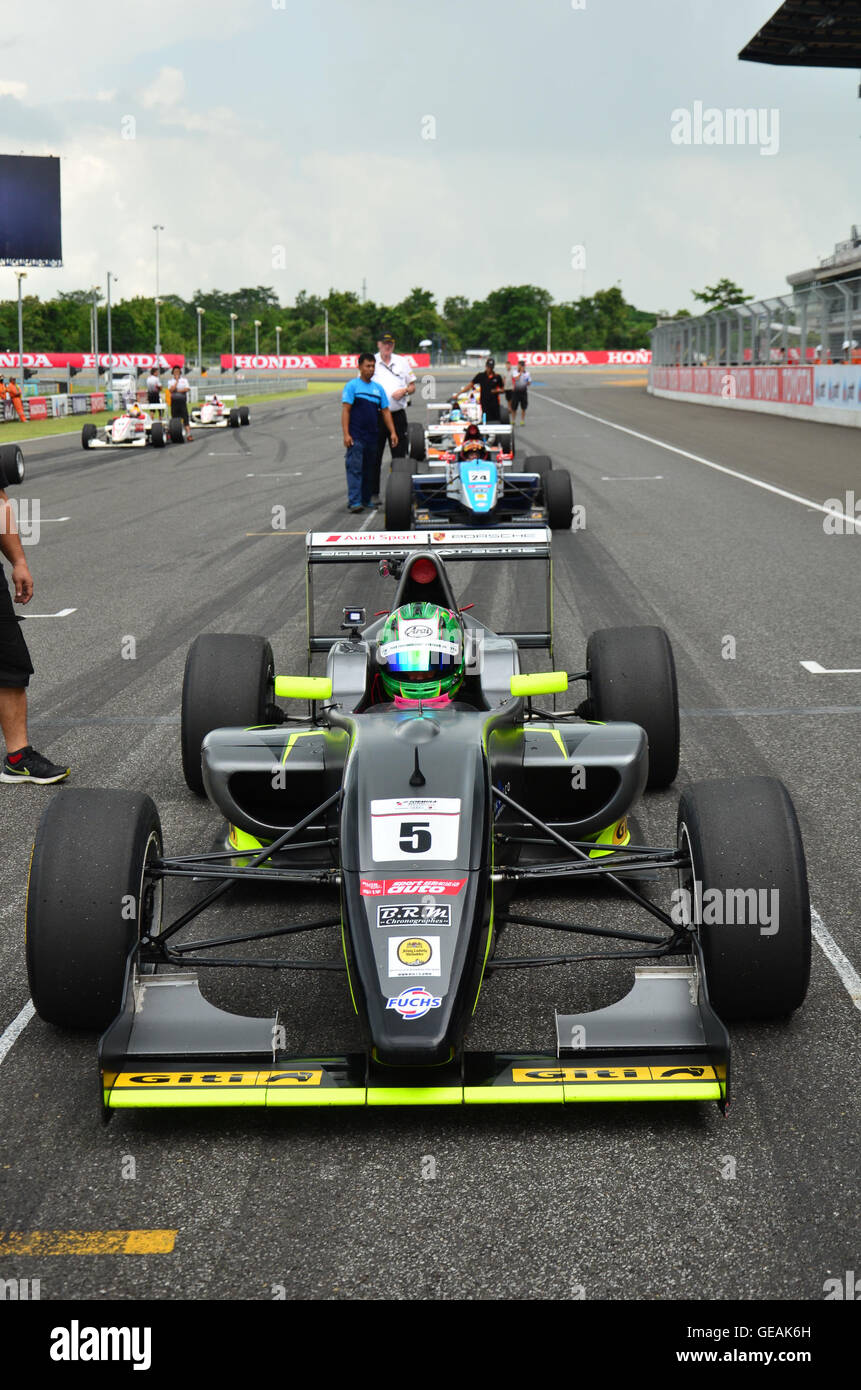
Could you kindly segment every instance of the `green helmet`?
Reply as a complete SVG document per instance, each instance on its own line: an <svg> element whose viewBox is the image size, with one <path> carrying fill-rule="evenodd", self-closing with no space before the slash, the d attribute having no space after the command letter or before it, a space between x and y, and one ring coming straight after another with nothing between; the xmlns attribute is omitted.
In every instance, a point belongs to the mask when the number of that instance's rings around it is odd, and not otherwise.
<svg viewBox="0 0 861 1390"><path fill-rule="evenodd" d="M428 700L455 693L462 683L465 667L462 626L457 613L429 602L413 602L396 609L386 619L379 639L378 654L383 687L391 698L400 697L412 700Z"/></svg>

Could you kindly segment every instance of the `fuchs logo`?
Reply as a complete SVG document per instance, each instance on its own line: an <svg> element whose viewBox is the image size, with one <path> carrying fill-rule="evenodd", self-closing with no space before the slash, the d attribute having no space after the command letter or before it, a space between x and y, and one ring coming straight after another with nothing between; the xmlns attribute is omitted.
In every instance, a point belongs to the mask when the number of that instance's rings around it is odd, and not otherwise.
<svg viewBox="0 0 861 1390"><path fill-rule="evenodd" d="M442 1002L440 997L432 995L422 987L414 987L403 991L399 996L387 999L387 1009L395 1009L404 1019L411 1020L421 1018L432 1009L440 1007Z"/></svg>
<svg viewBox="0 0 861 1390"><path fill-rule="evenodd" d="M422 905L416 904L400 904L396 906L380 905L377 910L377 926L385 928L427 926L450 926L451 907L447 904Z"/></svg>

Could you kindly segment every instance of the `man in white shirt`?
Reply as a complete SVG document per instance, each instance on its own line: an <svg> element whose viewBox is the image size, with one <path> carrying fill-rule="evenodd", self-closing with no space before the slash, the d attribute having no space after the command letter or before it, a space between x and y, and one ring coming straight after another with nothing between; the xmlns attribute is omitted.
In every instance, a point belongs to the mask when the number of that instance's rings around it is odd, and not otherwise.
<svg viewBox="0 0 861 1390"><path fill-rule="evenodd" d="M391 333L384 333L378 341L378 350L375 356L375 369L372 380L380 386L388 398L392 421L397 434L397 446L390 445L392 459L406 457L408 432L406 405L409 397L414 393L416 378L406 358L395 354L393 350L395 339ZM386 443L389 438L388 430L381 418L379 427L375 468L371 483L372 505L380 505L380 485L382 461Z"/></svg>
<svg viewBox="0 0 861 1390"><path fill-rule="evenodd" d="M155 366L151 369L146 381L148 403L153 404L159 403L161 399L161 388L160 379Z"/></svg>

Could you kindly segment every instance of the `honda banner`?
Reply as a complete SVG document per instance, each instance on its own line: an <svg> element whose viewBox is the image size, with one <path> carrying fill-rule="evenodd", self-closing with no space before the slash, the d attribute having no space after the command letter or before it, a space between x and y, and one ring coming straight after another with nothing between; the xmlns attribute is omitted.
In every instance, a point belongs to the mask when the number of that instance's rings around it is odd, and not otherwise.
<svg viewBox="0 0 861 1390"><path fill-rule="evenodd" d="M93 353L26 353L22 354L24 367L35 369L60 368L95 369L96 359ZM114 354L100 353L98 358L99 370L107 368L122 369L144 368L154 366L157 360L154 353ZM185 363L184 355L163 354L157 359L163 371L175 365L182 367ZM19 354L15 352L0 353L0 369L13 369L19 366Z"/></svg>
<svg viewBox="0 0 861 1390"><path fill-rule="evenodd" d="M811 366L739 367L722 366L718 367L652 367L650 374L650 385L657 390L694 394L731 399L770 402L797 405L814 405L814 371L819 371Z"/></svg>
<svg viewBox="0 0 861 1390"><path fill-rule="evenodd" d="M283 355L279 356L238 354L234 357L228 354L221 356L221 366L223 371L235 370L240 371L279 370L358 369L358 352L357 354L320 356L312 355ZM416 354L402 354L411 367L429 367L431 357L426 352Z"/></svg>
<svg viewBox="0 0 861 1390"><path fill-rule="evenodd" d="M618 365L642 366L651 364L652 356L650 349L639 349L635 350L545 351L507 352L507 360L510 365L522 360L529 367L563 366Z"/></svg>

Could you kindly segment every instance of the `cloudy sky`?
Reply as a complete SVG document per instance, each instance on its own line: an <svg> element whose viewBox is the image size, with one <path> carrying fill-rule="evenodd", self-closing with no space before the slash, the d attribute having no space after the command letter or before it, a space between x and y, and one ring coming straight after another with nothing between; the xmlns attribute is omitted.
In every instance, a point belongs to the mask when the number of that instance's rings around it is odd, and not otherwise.
<svg viewBox="0 0 861 1390"><path fill-rule="evenodd" d="M64 267L31 272L27 289L44 297L118 276L116 297L155 291L155 222L161 223L161 290L190 297L195 290L271 284L284 304L300 290L354 289L393 303L415 286L476 299L502 284L536 282L563 300L620 282L626 297L644 309L694 307L689 292L726 274L757 296L783 292L786 273L815 263L861 219L858 73L741 64L735 55L776 8L776 0L420 0L397 4L371 0L183 0L176 5L116 7L99 0L40 0L37 26L18 5L18 18L5 20L0 41L0 152L62 156ZM679 144L680 112L700 102L703 109L756 108L766 115L763 144ZM0 268L0 298L16 292L13 271Z"/></svg>

